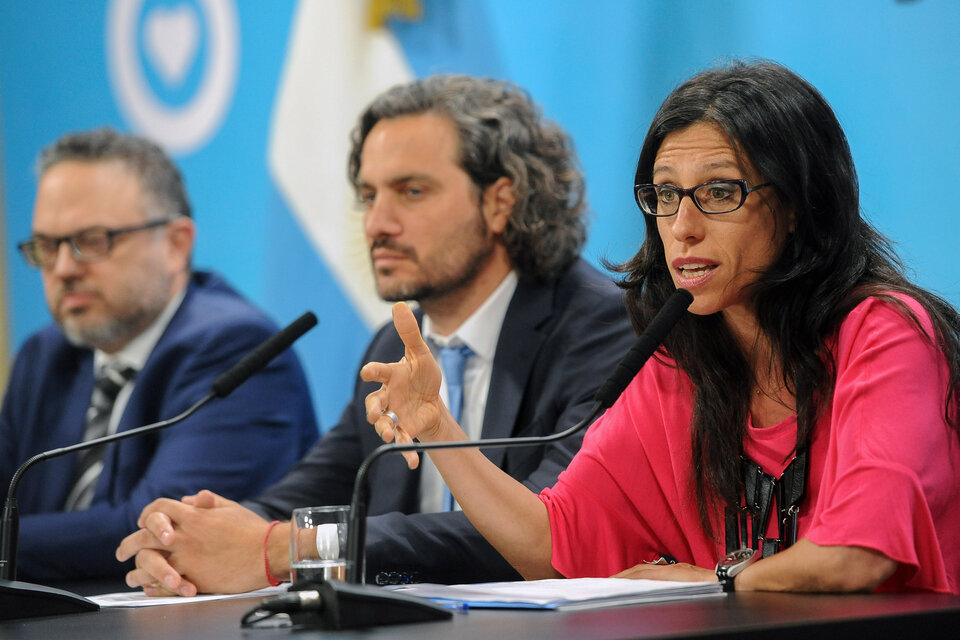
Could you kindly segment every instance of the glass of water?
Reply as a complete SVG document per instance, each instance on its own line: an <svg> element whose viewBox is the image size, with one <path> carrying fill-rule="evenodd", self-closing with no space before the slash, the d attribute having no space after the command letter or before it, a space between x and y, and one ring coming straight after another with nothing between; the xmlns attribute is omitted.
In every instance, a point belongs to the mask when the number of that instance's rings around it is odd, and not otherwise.
<svg viewBox="0 0 960 640"><path fill-rule="evenodd" d="M290 561L291 580L294 584L305 581L345 580L347 564L346 554L347 542L347 525L349 513L349 506L345 505L306 507L293 510L291 522Z"/></svg>

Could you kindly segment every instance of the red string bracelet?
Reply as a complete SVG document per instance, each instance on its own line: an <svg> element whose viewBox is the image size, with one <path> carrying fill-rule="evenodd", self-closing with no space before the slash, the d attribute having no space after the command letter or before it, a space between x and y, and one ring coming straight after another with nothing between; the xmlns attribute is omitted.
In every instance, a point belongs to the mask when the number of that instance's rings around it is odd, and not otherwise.
<svg viewBox="0 0 960 640"><path fill-rule="evenodd" d="M281 583L273 577L270 570L268 552L268 543L270 534L272 530L279 522L277 519L269 523L264 540L263 547L263 553L265 570L267 581L270 586L277 586Z"/></svg>

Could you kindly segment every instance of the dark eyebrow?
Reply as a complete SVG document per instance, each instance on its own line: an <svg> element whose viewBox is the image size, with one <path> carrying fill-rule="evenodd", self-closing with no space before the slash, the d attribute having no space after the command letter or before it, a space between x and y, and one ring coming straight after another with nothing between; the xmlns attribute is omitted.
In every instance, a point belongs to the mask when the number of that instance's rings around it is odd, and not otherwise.
<svg viewBox="0 0 960 640"><path fill-rule="evenodd" d="M392 186L414 181L420 181L432 183L437 181L431 176L427 174L414 174L408 174L391 179L388 183Z"/></svg>
<svg viewBox="0 0 960 640"><path fill-rule="evenodd" d="M103 229L108 230L111 228L103 224L97 225L89 226L74 230L74 231L66 235L58 236L41 232L34 230L31 231L31 238L35 239L39 238L51 240L61 240L73 237L89 231Z"/></svg>
<svg viewBox="0 0 960 640"><path fill-rule="evenodd" d="M723 169L728 169L732 168L742 172L741 167L737 163L730 161L716 161L698 167L699 170L708 171ZM652 173L653 176L666 172L672 171L674 169L669 165L662 165L658 167L655 167Z"/></svg>
<svg viewBox="0 0 960 640"><path fill-rule="evenodd" d="M406 174L394 177L388 180L387 184L392 187L413 181L422 181L431 183L435 183L436 181L431 175L420 173L413 173L411 174ZM361 180L358 184L358 189L371 188L376 188L368 182Z"/></svg>

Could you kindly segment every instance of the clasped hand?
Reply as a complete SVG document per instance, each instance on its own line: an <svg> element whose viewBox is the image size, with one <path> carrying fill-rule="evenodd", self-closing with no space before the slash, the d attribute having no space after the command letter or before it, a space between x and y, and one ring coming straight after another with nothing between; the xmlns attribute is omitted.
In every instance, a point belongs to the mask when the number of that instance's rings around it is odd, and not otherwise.
<svg viewBox="0 0 960 640"><path fill-rule="evenodd" d="M193 496L185 496L182 501L164 498L156 500L145 507L137 522L140 529L122 540L116 552L116 558L122 562L135 557L136 568L126 574L126 583L131 587L140 587L150 596L180 595L189 597L199 593L239 593L266 586L262 546L268 523L258 515L237 503L205 490Z"/></svg>

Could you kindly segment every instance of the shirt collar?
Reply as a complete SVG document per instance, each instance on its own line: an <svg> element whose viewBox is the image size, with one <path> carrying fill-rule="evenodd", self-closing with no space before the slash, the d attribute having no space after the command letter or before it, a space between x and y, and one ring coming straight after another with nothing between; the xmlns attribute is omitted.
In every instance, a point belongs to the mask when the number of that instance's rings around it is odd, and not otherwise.
<svg viewBox="0 0 960 640"><path fill-rule="evenodd" d="M98 349L94 351L94 372L98 371L104 366L117 363L131 367L138 371L142 369L147 360L185 296L187 287L183 287L168 303L161 313L148 328L134 338L120 350L113 354L108 354Z"/></svg>
<svg viewBox="0 0 960 640"><path fill-rule="evenodd" d="M422 331L428 342L440 346L452 346L462 343L467 345L476 355L492 361L494 357L501 327L508 307L518 284L518 277L512 269L489 297L449 336L440 336L433 331L432 323L428 315L424 316Z"/></svg>

